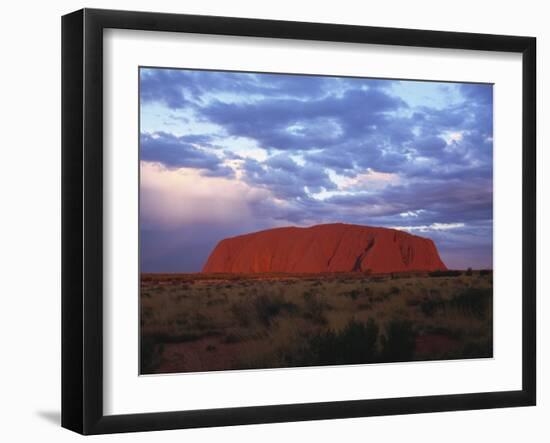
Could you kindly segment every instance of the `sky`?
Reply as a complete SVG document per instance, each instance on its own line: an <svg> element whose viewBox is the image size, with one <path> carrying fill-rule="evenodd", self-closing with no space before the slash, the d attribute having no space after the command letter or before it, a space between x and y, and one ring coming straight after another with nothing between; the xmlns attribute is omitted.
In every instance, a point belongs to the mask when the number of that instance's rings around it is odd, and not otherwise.
<svg viewBox="0 0 550 443"><path fill-rule="evenodd" d="M301 75L228 72L155 68L140 68L140 259L142 272L199 272L216 243L224 238L275 227L302 226L338 222L394 228L435 240L442 259L449 268L492 268L493 202L493 85Z"/></svg>

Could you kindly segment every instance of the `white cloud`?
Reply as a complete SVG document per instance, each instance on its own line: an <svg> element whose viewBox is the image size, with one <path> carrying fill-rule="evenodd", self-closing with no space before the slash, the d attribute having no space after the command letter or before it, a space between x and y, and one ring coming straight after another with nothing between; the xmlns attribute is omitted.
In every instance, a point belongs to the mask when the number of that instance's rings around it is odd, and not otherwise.
<svg viewBox="0 0 550 443"><path fill-rule="evenodd" d="M265 161L268 157L267 151L259 146L256 140L247 137L233 136L218 136L220 137L215 137L212 143L218 148L226 149L233 153L245 158L250 158L261 162Z"/></svg>
<svg viewBox="0 0 550 443"><path fill-rule="evenodd" d="M300 166L304 166L305 164L306 163L304 158L303 155L299 154L290 154L289 157L293 160Z"/></svg>
<svg viewBox="0 0 550 443"><path fill-rule="evenodd" d="M365 173L359 174L352 178L338 174L331 169L325 169L331 181L336 184L338 190L324 190L311 196L317 200L323 200L335 196L352 195L357 192L379 190L391 185L398 184L402 181L398 173L387 173L381 172L368 168Z"/></svg>
<svg viewBox="0 0 550 443"><path fill-rule="evenodd" d="M448 145L453 143L454 142L459 142L463 140L464 135L465 131L449 131L442 134L443 139L445 140Z"/></svg>
<svg viewBox="0 0 550 443"><path fill-rule="evenodd" d="M433 223L429 225L409 226L392 226L391 228L400 230L409 231L429 232L432 231L444 231L448 230L461 228L465 227L465 223Z"/></svg>
<svg viewBox="0 0 550 443"><path fill-rule="evenodd" d="M423 209L418 209L420 210L409 211L403 212L399 214L401 217L406 218L413 217L417 217L421 214L427 212Z"/></svg>
<svg viewBox="0 0 550 443"><path fill-rule="evenodd" d="M376 171L369 167L365 173L359 174L352 178L346 177L340 180L339 188L346 191L367 190L377 190L382 189L390 185L394 185L400 183L401 180L399 174L395 173L388 173Z"/></svg>
<svg viewBox="0 0 550 443"><path fill-rule="evenodd" d="M322 135L329 139L336 139L343 135L343 130L341 125L336 118L321 117L304 120L295 122L286 127L286 131L296 137L309 137L313 135Z"/></svg>
<svg viewBox="0 0 550 443"><path fill-rule="evenodd" d="M177 136L204 134L208 135L217 134L225 134L224 128L216 124L204 121L203 119L199 119L194 111L190 109L172 109L160 103L141 103L141 111L140 130L147 133L164 132Z"/></svg>

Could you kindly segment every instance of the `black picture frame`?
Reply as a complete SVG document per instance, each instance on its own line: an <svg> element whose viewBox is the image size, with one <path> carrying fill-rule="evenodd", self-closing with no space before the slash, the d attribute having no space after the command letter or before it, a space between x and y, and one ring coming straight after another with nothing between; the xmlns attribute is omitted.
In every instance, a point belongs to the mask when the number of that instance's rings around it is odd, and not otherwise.
<svg viewBox="0 0 550 443"><path fill-rule="evenodd" d="M524 406L535 405L536 401L536 76L536 38L525 37L417 30L207 16L83 9L64 16L62 20L62 426L83 434L95 434L310 420ZM298 404L289 404L122 415L105 415L103 411L103 302L102 297L103 275L103 144L103 30L108 28L325 41L522 53L523 82L522 113L523 196L522 271L522 389L514 391L492 392Z"/></svg>

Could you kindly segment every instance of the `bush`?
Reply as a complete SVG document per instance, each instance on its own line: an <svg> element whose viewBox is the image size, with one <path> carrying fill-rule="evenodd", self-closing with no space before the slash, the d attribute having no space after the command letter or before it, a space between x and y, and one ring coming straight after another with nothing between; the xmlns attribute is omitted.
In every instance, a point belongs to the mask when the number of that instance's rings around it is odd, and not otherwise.
<svg viewBox="0 0 550 443"><path fill-rule="evenodd" d="M304 317L310 319L315 323L320 324L325 324L327 321L324 315L325 305L321 300L319 296L314 295L310 293L306 293L304 296L305 308L305 312Z"/></svg>
<svg viewBox="0 0 550 443"><path fill-rule="evenodd" d="M473 272L471 267L469 267L465 273L466 276L472 276Z"/></svg>
<svg viewBox="0 0 550 443"><path fill-rule="evenodd" d="M244 302L238 302L231 305L231 311L237 322L241 327L249 327L252 321L251 309L249 304Z"/></svg>
<svg viewBox="0 0 550 443"><path fill-rule="evenodd" d="M239 326L245 328L250 327L256 318L266 326L270 325L274 317L280 315L283 311L291 313L296 312L298 308L296 304L286 301L283 296L267 295L261 295L251 299L249 298L243 301L237 302L232 304L230 309Z"/></svg>
<svg viewBox="0 0 550 443"><path fill-rule="evenodd" d="M443 309L445 304L443 300L430 298L425 298L419 304L423 314L431 318L438 310Z"/></svg>
<svg viewBox="0 0 550 443"><path fill-rule="evenodd" d="M488 288L469 288L459 294L454 296L449 302L449 306L467 315L473 315L481 319L485 317L487 309L491 307L492 303L492 289Z"/></svg>
<svg viewBox="0 0 550 443"><path fill-rule="evenodd" d="M145 374L154 373L156 369L160 366L162 353L164 349L164 345L162 343L158 343L155 337L145 336L140 339L140 373Z"/></svg>
<svg viewBox="0 0 550 443"><path fill-rule="evenodd" d="M277 296L261 295L255 299L254 304L257 315L259 319L264 325L269 326L273 318L280 314L284 309L288 312L294 312L297 310L297 306L293 303L286 302L286 300L281 296Z"/></svg>
<svg viewBox="0 0 550 443"><path fill-rule="evenodd" d="M381 355L382 361L389 362L409 361L413 359L415 351L416 339L416 335L410 321L396 320L392 320L386 327L386 334L381 337L382 350Z"/></svg>
<svg viewBox="0 0 550 443"><path fill-rule="evenodd" d="M233 333L229 333L224 337L223 342L227 344L231 344L240 342L243 340L242 337Z"/></svg>
<svg viewBox="0 0 550 443"><path fill-rule="evenodd" d="M482 340L478 342L473 342L469 343L463 348L461 358L489 358L493 357L493 344L492 337Z"/></svg>
<svg viewBox="0 0 550 443"><path fill-rule="evenodd" d="M461 271L448 270L444 271L434 271L427 274L431 277L454 277L461 276L462 272Z"/></svg>
<svg viewBox="0 0 550 443"><path fill-rule="evenodd" d="M354 364L371 363L377 361L377 345L379 328L374 320L370 319L365 323L359 322L352 320L343 330L336 332L331 330L317 335L313 337L309 340L309 348L305 354L309 356L307 364L320 365Z"/></svg>
<svg viewBox="0 0 550 443"><path fill-rule="evenodd" d="M268 326L271 322L272 318L276 316L280 313L281 309L281 303L278 299L264 295L261 295L255 299L254 304L257 315L261 322Z"/></svg>

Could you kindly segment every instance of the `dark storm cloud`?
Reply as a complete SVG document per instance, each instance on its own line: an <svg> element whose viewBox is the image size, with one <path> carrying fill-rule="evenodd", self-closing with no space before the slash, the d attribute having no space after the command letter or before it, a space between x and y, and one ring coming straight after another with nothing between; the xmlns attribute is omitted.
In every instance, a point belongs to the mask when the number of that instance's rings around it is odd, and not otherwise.
<svg viewBox="0 0 550 443"><path fill-rule="evenodd" d="M346 171L353 170L355 167L354 155L348 151L342 150L339 152L335 150L324 149L314 153L309 153L305 155L305 159L311 163L326 167L337 171L341 174L345 174Z"/></svg>
<svg viewBox="0 0 550 443"><path fill-rule="evenodd" d="M208 141L206 137L193 135L178 137L170 134L159 132L161 133L147 134L142 133L140 136L140 159L144 161L157 162L168 168L180 168L184 167L200 169L204 175L211 176L224 176L229 177L234 175L233 169L223 165L219 157L212 153L198 148L197 144Z"/></svg>
<svg viewBox="0 0 550 443"><path fill-rule="evenodd" d="M290 172L296 172L300 169L299 166L292 158L285 154L279 154L271 157L265 161L265 164L270 167L275 169L279 169Z"/></svg>
<svg viewBox="0 0 550 443"><path fill-rule="evenodd" d="M337 145L359 135L363 137L377 131L377 125L386 125L389 119L387 113L406 106L403 101L378 90L357 90L347 90L342 96L330 96L306 101L298 98L268 98L249 103L228 103L216 101L200 109L200 114L208 120L225 128L231 135L250 138L258 141L259 145L267 149L290 150L307 150Z"/></svg>
<svg viewBox="0 0 550 443"><path fill-rule="evenodd" d="M249 232L269 228L268 224L261 220L243 220L235 222L220 224L221 223L191 222L177 227L151 226L140 225L140 267L142 272L200 272L209 254L219 241L224 238Z"/></svg>
<svg viewBox="0 0 550 443"><path fill-rule="evenodd" d="M469 84L466 83L458 85L463 96L469 101L475 105L480 106L492 106L493 100L493 90L491 86L486 84Z"/></svg>
<svg viewBox="0 0 550 443"><path fill-rule="evenodd" d="M321 192L321 190L331 190L337 187L330 179L327 173L322 169L311 164L299 165L289 157L285 155L279 155L266 161L264 165L255 160L247 159L244 164L244 179L248 184L268 189L278 198L307 198L307 192L316 193Z"/></svg>
<svg viewBox="0 0 550 443"><path fill-rule="evenodd" d="M440 137L432 136L428 136L430 137L420 138L414 141L414 146L416 150L419 154L428 156L429 157L433 156L433 154L442 152L447 145L444 139Z"/></svg>
<svg viewBox="0 0 550 443"><path fill-rule="evenodd" d="M345 85L345 81L315 76L285 76L266 74L244 73L213 71L183 70L169 69L142 68L140 74L141 100L145 102L160 102L173 109L183 108L192 104L203 102L206 95L219 94L235 94L242 95L267 97L283 95L296 98L304 97L309 98L322 95L328 87L327 83Z"/></svg>

